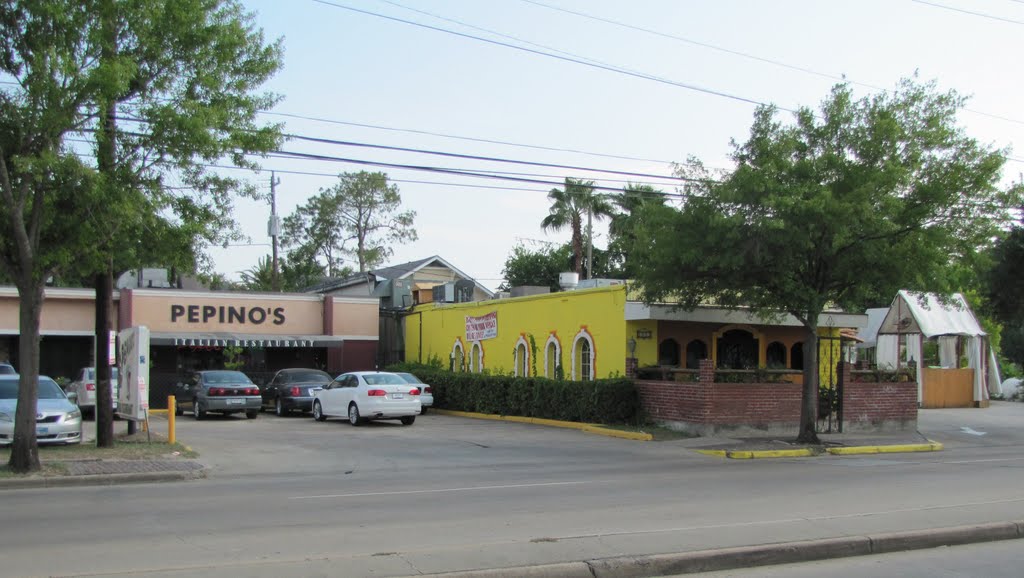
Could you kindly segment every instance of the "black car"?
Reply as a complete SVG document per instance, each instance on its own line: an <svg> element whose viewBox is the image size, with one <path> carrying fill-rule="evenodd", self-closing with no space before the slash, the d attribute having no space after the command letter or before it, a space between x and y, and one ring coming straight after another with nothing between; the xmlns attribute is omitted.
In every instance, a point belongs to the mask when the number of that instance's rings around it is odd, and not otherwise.
<svg viewBox="0 0 1024 578"><path fill-rule="evenodd" d="M252 419L257 418L260 408L260 390L243 372L230 370L206 370L191 373L186 381L177 384L175 406L175 415L182 415L187 408L197 420L202 419L211 411L227 415L244 412L247 418Z"/></svg>
<svg viewBox="0 0 1024 578"><path fill-rule="evenodd" d="M272 408L277 416L283 416L293 411L311 412L314 392L332 381L332 377L324 371L314 369L294 368L280 370L275 375L265 386L262 391L262 408Z"/></svg>

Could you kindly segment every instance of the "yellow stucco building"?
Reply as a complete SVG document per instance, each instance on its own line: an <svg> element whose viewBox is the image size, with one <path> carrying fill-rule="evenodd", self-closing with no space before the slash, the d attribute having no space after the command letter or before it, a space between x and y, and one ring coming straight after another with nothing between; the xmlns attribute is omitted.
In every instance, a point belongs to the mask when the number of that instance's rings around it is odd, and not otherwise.
<svg viewBox="0 0 1024 578"><path fill-rule="evenodd" d="M668 305L646 304L629 300L625 282L608 286L469 303L430 303L417 306L405 319L405 360L424 363L435 357L455 370L582 380L626 375L626 358L635 357L640 367L654 366L696 369L700 359L711 358L722 369L756 368L802 369L802 325L789 315L769 324L745 310L703 306L688 312ZM867 316L829 310L819 320L821 336L838 336L839 328L860 328L866 324ZM832 358L839 341L821 340L828 353L820 358Z"/></svg>

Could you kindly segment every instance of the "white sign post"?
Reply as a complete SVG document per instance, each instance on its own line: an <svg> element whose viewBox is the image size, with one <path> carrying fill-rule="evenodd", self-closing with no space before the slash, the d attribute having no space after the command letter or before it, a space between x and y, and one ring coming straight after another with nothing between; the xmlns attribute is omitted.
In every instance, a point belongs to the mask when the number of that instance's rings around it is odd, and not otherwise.
<svg viewBox="0 0 1024 578"><path fill-rule="evenodd" d="M149 366L150 332L146 326L138 326L123 330L119 333L120 347L118 353L119 381L117 415L127 420L146 421L149 402Z"/></svg>

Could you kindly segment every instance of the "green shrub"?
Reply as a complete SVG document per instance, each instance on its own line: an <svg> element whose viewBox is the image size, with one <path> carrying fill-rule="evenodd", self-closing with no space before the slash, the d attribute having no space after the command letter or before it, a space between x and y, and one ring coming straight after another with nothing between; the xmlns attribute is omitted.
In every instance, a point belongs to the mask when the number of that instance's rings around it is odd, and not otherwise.
<svg viewBox="0 0 1024 578"><path fill-rule="evenodd" d="M425 365L406 363L390 366L387 370L410 372L432 387L435 408L472 412L540 418L589 423L617 424L636 423L641 414L638 394L631 380L621 378L590 381L568 381L534 377L520 377L452 372Z"/></svg>

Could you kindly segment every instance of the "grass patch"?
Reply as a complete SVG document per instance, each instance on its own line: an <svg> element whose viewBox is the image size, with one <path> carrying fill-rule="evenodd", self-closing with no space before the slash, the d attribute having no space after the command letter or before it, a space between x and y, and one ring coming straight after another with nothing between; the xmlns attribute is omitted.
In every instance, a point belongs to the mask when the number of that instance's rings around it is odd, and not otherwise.
<svg viewBox="0 0 1024 578"><path fill-rule="evenodd" d="M650 434L653 438L653 441L667 441L692 438L698 436L685 432L675 430L653 423L638 425L602 425L607 429L612 429L620 431L644 433Z"/></svg>
<svg viewBox="0 0 1024 578"><path fill-rule="evenodd" d="M67 462L89 460L148 460L195 458L199 456L197 452L180 443L168 444L165 437L150 432L148 440L146 432L131 435L116 435L114 446L109 448L98 448L94 442L83 443L67 446L39 446L39 456L41 464L41 471L28 475L59 476L68 474ZM11 449L7 447L0 450L0 478L18 477L22 475L11 472L8 465Z"/></svg>

